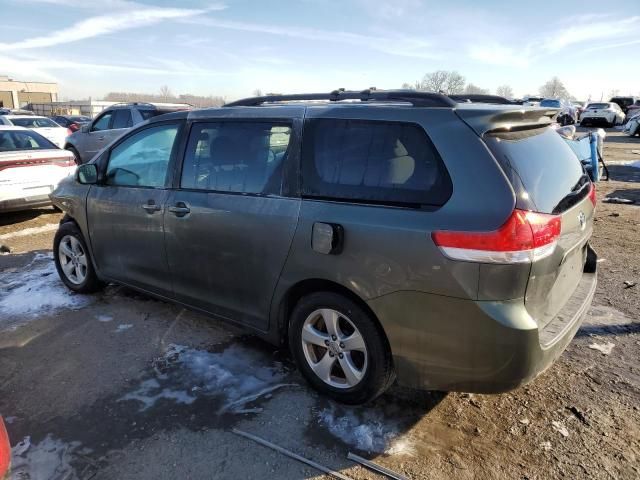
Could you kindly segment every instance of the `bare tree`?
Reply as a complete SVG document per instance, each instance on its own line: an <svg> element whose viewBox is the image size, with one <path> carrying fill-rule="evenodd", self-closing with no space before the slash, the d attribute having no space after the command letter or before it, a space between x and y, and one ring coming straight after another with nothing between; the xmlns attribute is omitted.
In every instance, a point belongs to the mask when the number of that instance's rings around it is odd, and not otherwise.
<svg viewBox="0 0 640 480"><path fill-rule="evenodd" d="M619 95L619 89L612 89L609 93L609 98L611 98Z"/></svg>
<svg viewBox="0 0 640 480"><path fill-rule="evenodd" d="M445 94L458 94L463 91L465 84L465 78L456 71L448 71L441 70L429 73L424 76L419 86L419 90L435 92L441 92Z"/></svg>
<svg viewBox="0 0 640 480"><path fill-rule="evenodd" d="M406 82L402 84L401 89L406 90L416 90L420 89L420 82L416 82L412 84Z"/></svg>
<svg viewBox="0 0 640 480"><path fill-rule="evenodd" d="M463 93L468 94L481 94L486 95L490 93L490 90L479 87L471 83L470 83L466 85L466 86Z"/></svg>
<svg viewBox="0 0 640 480"><path fill-rule="evenodd" d="M160 103L164 102L185 103L198 107L214 107L224 105L225 101L224 97L211 95L207 96L200 96L189 94L181 94L177 96L171 94L165 97L161 94L152 94L125 92L110 92L105 96L104 100L108 101L123 102L151 102Z"/></svg>
<svg viewBox="0 0 640 480"><path fill-rule="evenodd" d="M170 89L167 85L163 85L160 89L160 96L164 98L166 102L169 98L173 97L173 94Z"/></svg>
<svg viewBox="0 0 640 480"><path fill-rule="evenodd" d="M259 89L255 89L252 93L253 96L258 97L263 96L262 90L258 88Z"/></svg>
<svg viewBox="0 0 640 480"><path fill-rule="evenodd" d="M514 94L512 88L508 85L500 85L496 90L496 94L505 98L514 98Z"/></svg>
<svg viewBox="0 0 640 480"><path fill-rule="evenodd" d="M540 88L539 92L541 96L548 98L570 98L571 96L566 88L560 79L556 76L548 81Z"/></svg>

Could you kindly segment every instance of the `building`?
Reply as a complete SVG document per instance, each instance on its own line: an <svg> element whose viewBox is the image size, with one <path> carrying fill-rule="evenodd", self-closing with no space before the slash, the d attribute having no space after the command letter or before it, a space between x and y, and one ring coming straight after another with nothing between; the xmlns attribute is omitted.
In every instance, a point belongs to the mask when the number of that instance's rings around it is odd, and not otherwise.
<svg viewBox="0 0 640 480"><path fill-rule="evenodd" d="M7 76L0 75L0 107L17 109L26 106L27 104L36 102L40 103L57 101L58 97L58 86L56 83L30 82L20 81L11 79Z"/></svg>
<svg viewBox="0 0 640 480"><path fill-rule="evenodd" d="M120 102L90 100L68 101L64 101L32 102L26 105L26 109L30 110L39 115L47 116L62 115L84 115L93 118L103 110L112 105Z"/></svg>

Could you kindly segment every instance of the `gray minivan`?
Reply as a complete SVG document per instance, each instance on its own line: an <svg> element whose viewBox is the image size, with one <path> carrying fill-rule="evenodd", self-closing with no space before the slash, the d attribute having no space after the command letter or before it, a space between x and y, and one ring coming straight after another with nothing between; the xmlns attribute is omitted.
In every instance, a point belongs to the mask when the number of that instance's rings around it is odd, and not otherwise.
<svg viewBox="0 0 640 480"><path fill-rule="evenodd" d="M274 344L287 343L302 373L315 388L345 403L362 403L377 397L394 382L423 389L501 393L525 383L549 366L571 341L591 303L596 286L596 255L589 245L596 201L594 186L566 143L550 127L546 109L483 103L459 103L444 95L422 91L368 91L258 97L235 102L221 108L175 113L153 118L128 132L88 164L80 166L75 179L61 184L51 198L66 213L54 240L55 262L62 281L75 292L94 292L106 282L117 282L224 320L241 324Z"/></svg>

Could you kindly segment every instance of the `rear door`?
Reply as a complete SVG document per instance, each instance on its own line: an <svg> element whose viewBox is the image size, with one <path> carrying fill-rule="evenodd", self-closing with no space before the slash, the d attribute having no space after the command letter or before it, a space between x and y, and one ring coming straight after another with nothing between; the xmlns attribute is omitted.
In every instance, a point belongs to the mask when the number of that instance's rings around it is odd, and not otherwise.
<svg viewBox="0 0 640 480"><path fill-rule="evenodd" d="M250 119L222 118L195 121L192 125L177 188L170 193L165 214L165 232L168 261L177 299L200 309L262 329L267 329L271 301L275 287L288 254L297 224L300 200L289 194L285 173L297 160L301 119L283 115L279 117Z"/></svg>
<svg viewBox="0 0 640 480"><path fill-rule="evenodd" d="M108 153L103 183L91 187L87 201L87 211L91 243L95 260L102 274L112 279L162 295L171 296L171 282L165 253L163 220L164 206L168 198L167 179L177 149L176 145L182 123L178 122L149 124L116 144Z"/></svg>
<svg viewBox="0 0 640 480"><path fill-rule="evenodd" d="M561 220L561 233L553 254L533 262L526 291L525 302L528 311L542 328L554 318L573 294L582 278L587 252L587 244L592 234L595 205L595 190L577 157L557 133L549 128L537 128L524 130L498 133L485 135L485 141L511 181L517 196L516 208L559 216Z"/></svg>

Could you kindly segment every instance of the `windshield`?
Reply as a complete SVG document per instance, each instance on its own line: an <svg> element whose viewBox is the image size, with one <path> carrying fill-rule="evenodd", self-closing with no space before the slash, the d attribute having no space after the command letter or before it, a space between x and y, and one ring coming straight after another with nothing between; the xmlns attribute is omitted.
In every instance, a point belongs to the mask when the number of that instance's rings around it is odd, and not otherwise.
<svg viewBox="0 0 640 480"><path fill-rule="evenodd" d="M494 133L485 136L485 140L511 182L517 195L518 208L533 209L539 212L556 214L568 209L587 195L588 189L583 188L588 179L580 162L571 149L554 130L547 128L537 128L517 131Z"/></svg>
<svg viewBox="0 0 640 480"><path fill-rule="evenodd" d="M28 128L46 128L44 127L52 128L61 127L52 120L44 117L25 117L23 118L11 118L10 120L13 125Z"/></svg>
<svg viewBox="0 0 640 480"><path fill-rule="evenodd" d="M610 105L607 103L592 103L587 106L587 109L605 109L610 108Z"/></svg>
<svg viewBox="0 0 640 480"><path fill-rule="evenodd" d="M559 100L544 100L540 102L540 106L543 107L547 107L558 108L561 106Z"/></svg>
<svg viewBox="0 0 640 480"><path fill-rule="evenodd" d="M0 152L30 150L34 150L57 149L58 147L48 140L37 133L32 131L10 130L0 130Z"/></svg>

